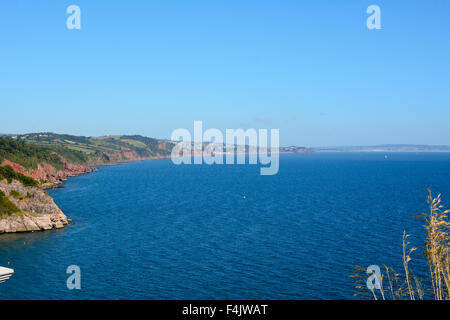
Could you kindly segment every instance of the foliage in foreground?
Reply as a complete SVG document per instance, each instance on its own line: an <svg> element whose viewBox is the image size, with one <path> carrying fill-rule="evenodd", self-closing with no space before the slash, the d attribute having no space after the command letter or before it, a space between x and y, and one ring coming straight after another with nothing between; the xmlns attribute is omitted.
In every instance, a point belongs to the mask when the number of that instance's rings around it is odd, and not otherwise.
<svg viewBox="0 0 450 320"><path fill-rule="evenodd" d="M388 299L397 300L405 299L414 300L422 300L427 293L436 300L450 300L450 248L449 244L450 238L450 224L448 220L448 214L450 210L444 210L444 206L441 203L441 194L434 198L428 189L429 193L427 199L428 211L423 214L425 222L426 238L424 255L427 260L429 271L429 280L431 284L431 288L423 289L422 280L417 278L408 266L411 259L411 254L418 249L414 247L410 248L410 244L407 239L410 236L403 232L403 275L395 272L393 268L383 265L384 269L380 276L379 282L380 290L367 289L366 285L367 271L359 266L354 266L354 273L350 277L354 278L356 283L356 289L365 294L370 293L375 300L381 299L384 300Z"/></svg>

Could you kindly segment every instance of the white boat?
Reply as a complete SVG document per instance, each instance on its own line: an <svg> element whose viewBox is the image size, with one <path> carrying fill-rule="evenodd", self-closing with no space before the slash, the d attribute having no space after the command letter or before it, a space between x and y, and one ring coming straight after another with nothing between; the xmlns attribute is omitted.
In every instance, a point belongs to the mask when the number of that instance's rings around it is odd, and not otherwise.
<svg viewBox="0 0 450 320"><path fill-rule="evenodd" d="M14 270L9 268L1 267L0 268L0 283L4 282L10 278L14 272Z"/></svg>

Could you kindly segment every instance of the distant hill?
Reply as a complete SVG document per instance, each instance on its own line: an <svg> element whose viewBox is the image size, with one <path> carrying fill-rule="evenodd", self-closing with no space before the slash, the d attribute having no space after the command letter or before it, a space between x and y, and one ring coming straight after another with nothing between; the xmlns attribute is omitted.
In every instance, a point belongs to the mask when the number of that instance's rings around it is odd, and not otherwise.
<svg viewBox="0 0 450 320"><path fill-rule="evenodd" d="M52 184L59 183L67 177L93 171L91 166L149 159L168 158L175 143L169 141L161 140L135 135L110 136L102 137L89 137L50 133L33 133L22 135L11 135L0 137L0 165L9 165L16 171L32 177L42 184L48 183Z"/></svg>
<svg viewBox="0 0 450 320"><path fill-rule="evenodd" d="M96 137L77 136L64 134L47 133L34 133L19 135L6 135L0 136L0 166L9 165L14 171L33 178L42 185L52 185L60 183L68 177L90 172L96 170L91 166L110 164L122 162L152 159L169 158L176 141L163 140L136 135L123 135ZM293 146L279 148L280 153L338 152L450 152L450 146L408 145L379 145L375 146L353 146L318 148L309 148ZM253 152L253 149L246 146L245 152ZM209 144L205 142L204 147Z"/></svg>
<svg viewBox="0 0 450 320"><path fill-rule="evenodd" d="M63 156L70 157L72 162L82 163L91 165L106 164L113 162L127 161L165 157L169 155L174 144L163 140L159 140L138 135L128 135L97 137L89 137L50 133L33 133L23 135L9 136L8 138L18 142L34 144L54 151Z"/></svg>
<svg viewBox="0 0 450 320"><path fill-rule="evenodd" d="M290 146L288 147L280 147L279 150L280 153L307 153L314 152L310 149L305 147Z"/></svg>

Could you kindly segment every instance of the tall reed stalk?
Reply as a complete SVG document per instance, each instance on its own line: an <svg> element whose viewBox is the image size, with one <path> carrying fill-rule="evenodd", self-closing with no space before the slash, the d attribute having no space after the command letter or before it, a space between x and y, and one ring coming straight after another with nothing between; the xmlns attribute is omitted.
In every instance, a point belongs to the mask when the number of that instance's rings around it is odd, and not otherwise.
<svg viewBox="0 0 450 320"><path fill-rule="evenodd" d="M426 257L430 274L431 287L429 291L431 296L436 300L450 300L450 251L449 247L450 237L450 224L448 218L448 214L450 210L444 210L444 206L441 203L441 194L434 198L428 189L427 203L429 209L423 213L425 224L426 238L424 256ZM422 287L422 281L414 276L409 266L409 262L412 260L411 255L417 248L413 247L409 248L411 243L407 240L409 236L404 230L402 245L403 253L402 258L404 273L404 280L401 279L401 275L396 273L393 268L384 265L384 272L380 277L380 289L376 290L369 290L375 300L379 300L378 293L382 300L389 299L395 300L406 299L412 300L423 299L425 295L425 291ZM368 276L365 269L359 266L355 266L353 275L349 276L355 279L358 291L355 295L370 293L366 288L365 281ZM382 281L387 278L388 284L387 289L384 289ZM386 290L388 294L384 294Z"/></svg>
<svg viewBox="0 0 450 320"><path fill-rule="evenodd" d="M450 212L450 210L443 211L443 205L441 205L441 193L435 198L433 198L430 189L429 194L427 200L429 211L424 214L426 225L425 225L427 236L425 247L425 255L427 258L429 267L433 293L436 300L450 299L450 251L449 253L450 227L447 214Z"/></svg>

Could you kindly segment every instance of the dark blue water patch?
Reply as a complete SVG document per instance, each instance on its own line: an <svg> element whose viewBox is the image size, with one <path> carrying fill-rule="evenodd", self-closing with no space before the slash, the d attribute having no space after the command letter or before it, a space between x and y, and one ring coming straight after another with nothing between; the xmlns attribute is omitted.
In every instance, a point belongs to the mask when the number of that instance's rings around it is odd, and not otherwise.
<svg viewBox="0 0 450 320"><path fill-rule="evenodd" d="M420 249L415 252L411 265L416 275L426 278L426 263L421 255L424 236L423 222L413 218L426 209L427 188L441 193L445 203L450 203L450 153L390 153L386 159L384 153L315 153L317 154L281 155L280 170L276 176L260 176L258 165L175 165L169 160L155 160L101 167L98 172L70 179L62 189L48 191L59 206L76 224L56 231L0 236L0 265L15 268L15 273L11 279L0 285L0 298L5 299L351 299L355 290L350 274L354 265L388 264L401 271L402 234L405 229L411 236L410 241ZM68 290L66 286L66 267L77 264L81 269L81 290Z"/></svg>

